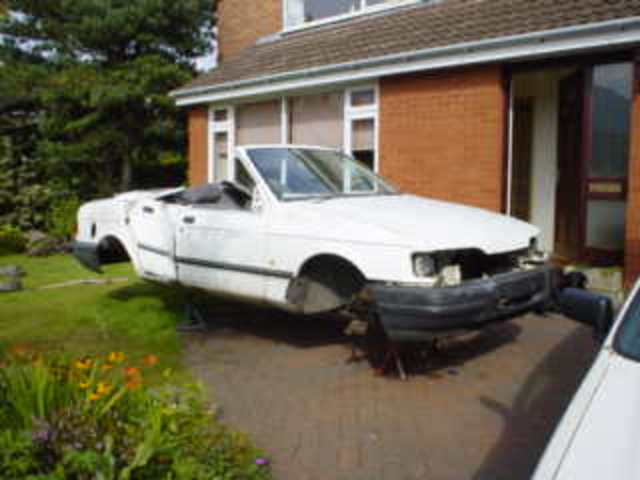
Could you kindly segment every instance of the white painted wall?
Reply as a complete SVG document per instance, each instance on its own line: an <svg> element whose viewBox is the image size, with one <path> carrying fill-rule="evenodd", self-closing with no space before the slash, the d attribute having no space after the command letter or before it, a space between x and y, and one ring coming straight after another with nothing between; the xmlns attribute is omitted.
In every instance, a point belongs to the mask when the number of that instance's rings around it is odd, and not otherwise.
<svg viewBox="0 0 640 480"><path fill-rule="evenodd" d="M539 244L543 250L551 252L554 246L555 232L556 185L558 176L557 166L558 94L559 79L566 75L568 71L547 70L539 72L517 74L513 80L514 97L532 97L534 102L532 150L531 195L531 213L530 222L542 229Z"/></svg>

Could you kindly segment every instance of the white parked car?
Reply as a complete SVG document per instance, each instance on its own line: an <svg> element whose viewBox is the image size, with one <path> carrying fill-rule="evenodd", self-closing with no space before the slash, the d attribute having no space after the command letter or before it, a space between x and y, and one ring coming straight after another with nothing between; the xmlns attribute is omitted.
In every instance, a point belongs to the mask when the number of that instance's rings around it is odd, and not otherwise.
<svg viewBox="0 0 640 480"><path fill-rule="evenodd" d="M561 420L536 469L533 480L599 480L603 479L630 480L640 479L640 365L640 283L638 281L614 322L609 301L584 293L565 291L576 297L572 299L573 312L568 312L571 316L586 323L594 324L599 337L604 339L603 346Z"/></svg>
<svg viewBox="0 0 640 480"><path fill-rule="evenodd" d="M360 300L375 308L387 333L394 340L422 340L455 330L474 329L536 309L544 309L551 301L555 272L536 249L537 228L516 219L475 208L399 193L362 165L337 150L298 146L237 147L230 181L193 188L132 192L85 204L79 210L79 232L74 253L88 267L98 270L101 263L129 257L140 277L157 282L172 283L270 305L307 315L336 310Z"/></svg>

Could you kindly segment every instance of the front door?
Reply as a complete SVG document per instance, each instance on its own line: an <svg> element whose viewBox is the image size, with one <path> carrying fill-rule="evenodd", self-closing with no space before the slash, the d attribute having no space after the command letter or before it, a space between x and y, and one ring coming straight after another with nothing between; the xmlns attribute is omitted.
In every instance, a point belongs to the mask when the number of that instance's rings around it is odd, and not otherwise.
<svg viewBox="0 0 640 480"><path fill-rule="evenodd" d="M589 133L585 143L584 222L584 251L586 259L591 263L601 265L622 264L624 250L627 172L630 142L631 105L633 68L630 62L597 65L590 69L587 88L589 110L586 116L586 123Z"/></svg>
<svg viewBox="0 0 640 480"><path fill-rule="evenodd" d="M264 218L262 214L251 209L221 209L201 207L195 207L184 210L178 231L176 253L178 264L178 275L181 283L216 292L258 300L264 297L266 267L264 255Z"/></svg>
<svg viewBox="0 0 640 480"><path fill-rule="evenodd" d="M631 105L633 70L630 61L590 66L582 69L561 81L559 93L558 170L555 253L561 260L576 261L585 261L595 265L613 265L622 263L624 249L627 172L629 154Z"/></svg>
<svg viewBox="0 0 640 480"><path fill-rule="evenodd" d="M131 227L136 238L137 247L142 276L155 281L170 283L176 280L176 267L174 259L175 239L175 231L174 222L168 209L177 207L155 200L145 200L133 209L130 216Z"/></svg>

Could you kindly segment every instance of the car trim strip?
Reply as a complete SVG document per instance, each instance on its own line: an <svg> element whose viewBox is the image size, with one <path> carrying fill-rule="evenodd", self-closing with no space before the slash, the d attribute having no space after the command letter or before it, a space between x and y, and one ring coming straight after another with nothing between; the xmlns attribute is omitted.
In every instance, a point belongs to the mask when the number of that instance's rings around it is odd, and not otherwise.
<svg viewBox="0 0 640 480"><path fill-rule="evenodd" d="M166 257L170 257L172 256L170 252L166 250L161 249L140 243L137 245L139 249L147 251L151 253L152 253Z"/></svg>
<svg viewBox="0 0 640 480"><path fill-rule="evenodd" d="M287 279L293 278L293 274L290 272L275 270L249 266L220 262L216 262L205 260L192 258L178 257L176 259L177 263L188 265L214 269L227 270L243 273L268 276Z"/></svg>
<svg viewBox="0 0 640 480"><path fill-rule="evenodd" d="M187 265L213 269L228 270L243 273L267 276L279 278L290 279L294 276L291 272L234 264L223 262L217 262L200 259L185 257L175 257L176 263ZM138 244L138 247L143 250L166 257L172 257L170 252L158 248L143 244Z"/></svg>

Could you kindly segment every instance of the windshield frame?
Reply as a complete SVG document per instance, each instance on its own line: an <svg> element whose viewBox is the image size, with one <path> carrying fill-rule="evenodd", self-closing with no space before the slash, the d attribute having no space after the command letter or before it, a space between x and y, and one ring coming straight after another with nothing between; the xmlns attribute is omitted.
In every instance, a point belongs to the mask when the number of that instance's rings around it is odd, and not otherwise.
<svg viewBox="0 0 640 480"><path fill-rule="evenodd" d="M400 195L399 191L373 171L353 157L342 151L332 148L309 146L269 145L259 145L257 146L243 146L245 157L262 184L263 184L271 195L279 202L290 202L314 200L325 200L341 198L357 198L379 196ZM364 170L366 175L376 184L376 189L372 190L345 192L299 193L288 193L284 194L276 191L263 175L251 154L254 151L259 151L261 150L281 150L304 151L315 151L333 153L359 168ZM379 191L380 185L385 191Z"/></svg>

